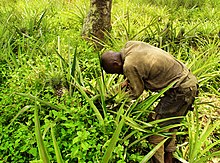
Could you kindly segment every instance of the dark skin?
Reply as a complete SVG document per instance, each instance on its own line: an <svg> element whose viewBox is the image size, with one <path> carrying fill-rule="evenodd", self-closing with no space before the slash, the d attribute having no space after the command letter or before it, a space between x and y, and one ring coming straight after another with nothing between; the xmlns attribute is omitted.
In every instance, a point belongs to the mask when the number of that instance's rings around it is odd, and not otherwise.
<svg viewBox="0 0 220 163"><path fill-rule="evenodd" d="M119 52L109 51L107 52L106 52L102 55L101 60L102 66L106 73L113 74L123 74L123 64L124 64L122 60L121 53ZM122 88L127 87L129 82L127 81L129 80L125 80L121 85Z"/></svg>
<svg viewBox="0 0 220 163"><path fill-rule="evenodd" d="M107 51L109 52L106 52L102 55L101 60L102 66L106 73L113 74L123 74L123 63L121 55L121 53L119 52Z"/></svg>

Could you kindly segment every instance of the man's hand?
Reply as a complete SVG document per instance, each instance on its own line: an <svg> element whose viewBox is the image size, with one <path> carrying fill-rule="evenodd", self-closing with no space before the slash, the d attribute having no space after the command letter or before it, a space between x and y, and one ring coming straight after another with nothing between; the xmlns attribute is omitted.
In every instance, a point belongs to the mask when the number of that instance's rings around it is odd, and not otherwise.
<svg viewBox="0 0 220 163"><path fill-rule="evenodd" d="M122 89L129 86L129 82L127 78L126 80L121 83L121 87Z"/></svg>

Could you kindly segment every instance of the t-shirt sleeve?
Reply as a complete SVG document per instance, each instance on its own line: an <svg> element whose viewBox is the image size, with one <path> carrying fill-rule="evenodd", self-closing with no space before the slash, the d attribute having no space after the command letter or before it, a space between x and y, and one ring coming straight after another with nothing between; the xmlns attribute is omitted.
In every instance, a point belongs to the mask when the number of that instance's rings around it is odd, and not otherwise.
<svg viewBox="0 0 220 163"><path fill-rule="evenodd" d="M135 66L131 65L125 65L124 68L124 74L127 78L129 81L130 92L129 92L132 99L136 99L137 98L143 93L144 89L144 83L141 76L139 75L137 70Z"/></svg>

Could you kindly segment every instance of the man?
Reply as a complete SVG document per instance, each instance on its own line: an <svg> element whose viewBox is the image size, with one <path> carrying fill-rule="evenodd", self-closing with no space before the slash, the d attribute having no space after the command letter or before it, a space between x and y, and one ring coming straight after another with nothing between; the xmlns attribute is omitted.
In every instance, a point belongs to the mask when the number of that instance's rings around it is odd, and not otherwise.
<svg viewBox="0 0 220 163"><path fill-rule="evenodd" d="M131 98L135 99L141 95L144 90L158 91L166 87L173 82L176 82L172 88L168 90L160 100L158 104L155 109L155 114L151 115L150 119L154 120L176 116L182 116L186 115L187 111L192 109L192 105L197 94L197 80L195 76L190 72L184 64L177 60L172 56L168 53L156 47L150 45L146 43L138 41L129 41L121 51L122 52L117 52L109 51L104 53L101 58L101 64L106 73L117 74L124 74L126 77L129 84ZM155 154L152 159L152 162L159 163L172 162L172 152L175 151L175 133L170 141L166 142ZM149 137L149 142L154 145L158 144L165 138L161 136L156 135ZM175 120L172 120L162 123L161 126L178 123L180 122L180 118Z"/></svg>

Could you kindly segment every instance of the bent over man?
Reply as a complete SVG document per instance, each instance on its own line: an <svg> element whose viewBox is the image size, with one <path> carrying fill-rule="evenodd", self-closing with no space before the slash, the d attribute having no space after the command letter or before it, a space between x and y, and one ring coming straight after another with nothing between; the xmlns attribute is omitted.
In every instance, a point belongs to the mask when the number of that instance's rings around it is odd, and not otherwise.
<svg viewBox="0 0 220 163"><path fill-rule="evenodd" d="M166 87L173 82L176 82L173 87L168 90L160 100L158 104L155 109L155 114L152 114L150 118L153 120L172 117L177 116L182 116L186 115L187 111L192 109L192 105L197 94L197 79L189 70L184 64L177 60L171 55L163 50L143 42L137 41L129 41L121 51L122 52L117 52L109 51L104 53L101 58L101 64L106 73L117 74L124 74L126 77L129 84L131 98L135 99L141 95L144 90L158 91ZM175 150L175 135L173 135L171 139L167 142L156 152L151 161L157 163L172 162L172 154ZM155 135L150 137L149 138L149 142L154 145L158 144L165 138L161 136ZM173 124L180 123L180 119L176 119L162 123L161 126Z"/></svg>

